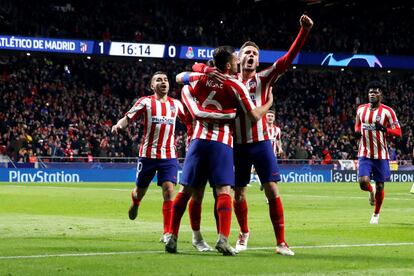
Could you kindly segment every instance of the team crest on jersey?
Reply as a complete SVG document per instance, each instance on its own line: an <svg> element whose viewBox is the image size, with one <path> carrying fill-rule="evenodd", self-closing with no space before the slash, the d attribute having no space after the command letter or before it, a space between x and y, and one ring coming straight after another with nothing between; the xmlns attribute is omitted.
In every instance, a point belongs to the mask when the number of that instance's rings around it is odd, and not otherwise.
<svg viewBox="0 0 414 276"><path fill-rule="evenodd" d="M170 111L173 113L177 112L176 111L176 107L174 106L170 106Z"/></svg>
<svg viewBox="0 0 414 276"><path fill-rule="evenodd" d="M380 122L381 121L381 117L382 116L378 115L376 117L376 122Z"/></svg>
<svg viewBox="0 0 414 276"><path fill-rule="evenodd" d="M256 88L257 84L255 80L251 80L253 81L249 81L247 84L247 86L249 89L253 89Z"/></svg>

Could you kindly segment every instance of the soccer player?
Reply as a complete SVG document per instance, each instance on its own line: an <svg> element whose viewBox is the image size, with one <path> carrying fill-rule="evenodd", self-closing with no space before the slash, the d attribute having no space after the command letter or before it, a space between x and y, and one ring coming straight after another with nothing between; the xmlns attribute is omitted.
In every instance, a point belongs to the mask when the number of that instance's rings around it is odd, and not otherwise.
<svg viewBox="0 0 414 276"><path fill-rule="evenodd" d="M277 241L276 252L281 255L290 256L295 254L288 246L284 237L284 215L283 208L278 189L277 182L280 181L280 177L277 165L277 161L273 153L265 117L256 122L248 120L247 115L236 118L235 131L235 143L234 152L236 183L234 190L235 191L234 202L234 209L240 228L239 238L236 244L236 250L241 251L247 249L247 243L250 235L248 225L248 209L246 197L246 187L250 180L250 175L252 164L255 167L265 191L265 194L269 202L269 213ZM248 41L243 44L239 53L239 59L241 71L238 75L239 80L245 84L250 93L250 96L258 107L262 106L269 94L269 89L292 62L302 47L314 22L306 15L301 15L300 20L301 29L295 40L286 54L280 58L271 66L259 72L257 70L259 63L259 48L254 42ZM193 70L197 72L210 72L211 69L202 64L197 64L193 66Z"/></svg>
<svg viewBox="0 0 414 276"><path fill-rule="evenodd" d="M131 121L135 120L142 115L143 119L144 133L142 137L142 142L139 151L139 158L137 166L137 171L136 186L131 192L132 202L128 212L129 218L133 221L137 216L139 206L148 189L149 185L157 172L158 180L158 186L162 187L162 193L164 201L162 208L164 229L162 238L165 243L166 236L170 227L172 202L178 169L178 164L175 143L175 123L178 115L184 122L185 116L183 106L181 102L168 96L169 86L169 82L167 76L164 72L158 71L152 76L150 84L154 94L152 95L139 98L128 112L112 128L112 133L116 134L127 127Z"/></svg>
<svg viewBox="0 0 414 276"><path fill-rule="evenodd" d="M217 195L217 210L219 222L219 236L215 248L224 255L235 255L236 251L228 244L228 238L230 231L232 209L231 204L230 187L234 185L233 160L233 151L232 122L211 122L196 116L194 132L190 146L184 163L182 184L184 188L182 192L177 194L174 203L171 231L172 234L166 245L166 251L172 253L177 252L177 238L181 219L193 190L200 190L199 184L205 177L215 187ZM237 59L232 48L227 46L216 48L213 54L215 66L229 78L222 82L218 82L202 74L194 73L182 73L177 76L177 82L182 82L189 85L184 90L184 96L188 98L195 97L199 105L221 112L225 113L225 110L241 106L245 113L249 115L249 119L256 121L262 118L271 105L273 100L270 94L267 101L262 107L255 107L249 96L247 89L241 82L231 77L237 70ZM184 101L190 112L196 107Z"/></svg>
<svg viewBox="0 0 414 276"><path fill-rule="evenodd" d="M394 110L386 105L382 104L383 93L384 89L382 85L379 81L373 81L367 84L367 88L369 103L360 105L357 109L355 128L355 136L360 139L358 153L358 172L359 182L361 190L369 192L369 202L374 208L374 212L371 217L370 224L378 224L381 206L384 198L384 181L389 180L390 174L388 149L387 140L387 136L401 137L402 132ZM371 177L375 181L375 185L370 185Z"/></svg>
<svg viewBox="0 0 414 276"><path fill-rule="evenodd" d="M283 154L283 151L281 141L281 131L280 127L279 127L274 124L275 120L275 111L271 109L270 108L266 114L266 121L269 133L270 139L272 143L272 146L274 154L279 157Z"/></svg>

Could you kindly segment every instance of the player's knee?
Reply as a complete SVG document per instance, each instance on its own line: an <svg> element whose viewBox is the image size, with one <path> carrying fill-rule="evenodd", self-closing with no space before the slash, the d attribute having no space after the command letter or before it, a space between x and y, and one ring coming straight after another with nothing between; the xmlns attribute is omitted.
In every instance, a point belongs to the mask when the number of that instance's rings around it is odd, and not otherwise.
<svg viewBox="0 0 414 276"><path fill-rule="evenodd" d="M198 203L201 203L203 199L203 192L199 191L194 191L192 195L192 200Z"/></svg>
<svg viewBox="0 0 414 276"><path fill-rule="evenodd" d="M173 184L169 182L164 182L162 186L162 189L164 200L171 200L173 199L174 191L174 186Z"/></svg>
<svg viewBox="0 0 414 276"><path fill-rule="evenodd" d="M240 202L244 200L246 200L246 189L241 187L236 187L234 190L234 199L236 202Z"/></svg>
<svg viewBox="0 0 414 276"><path fill-rule="evenodd" d="M359 183L361 190L366 190L369 184L370 184L370 180L366 177L360 177L359 179Z"/></svg>

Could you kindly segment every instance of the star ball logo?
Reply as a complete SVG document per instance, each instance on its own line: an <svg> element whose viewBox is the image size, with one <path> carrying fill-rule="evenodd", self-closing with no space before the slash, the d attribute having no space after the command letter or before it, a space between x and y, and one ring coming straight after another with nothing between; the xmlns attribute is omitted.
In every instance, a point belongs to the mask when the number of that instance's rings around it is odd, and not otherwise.
<svg viewBox="0 0 414 276"><path fill-rule="evenodd" d="M332 176L334 182L342 182L343 178L342 174L339 172L337 172L333 174L333 178Z"/></svg>

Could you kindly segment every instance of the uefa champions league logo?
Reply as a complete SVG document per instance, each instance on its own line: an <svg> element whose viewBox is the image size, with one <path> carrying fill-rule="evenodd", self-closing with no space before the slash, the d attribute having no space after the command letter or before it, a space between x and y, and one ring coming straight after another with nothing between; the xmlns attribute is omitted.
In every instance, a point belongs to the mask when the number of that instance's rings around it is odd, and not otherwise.
<svg viewBox="0 0 414 276"><path fill-rule="evenodd" d="M342 174L339 172L335 172L332 177L333 182L342 182L343 180Z"/></svg>
<svg viewBox="0 0 414 276"><path fill-rule="evenodd" d="M328 66L338 66L347 67L351 62L356 63L358 62L362 67L361 61L368 65L368 67L373 68L378 67L376 68L381 68L383 67L381 63L377 57L373 55L367 55L355 54L349 57L345 58L336 58L334 57L334 53L329 53L323 60L321 64L321 65Z"/></svg>

